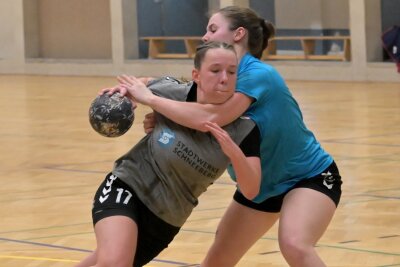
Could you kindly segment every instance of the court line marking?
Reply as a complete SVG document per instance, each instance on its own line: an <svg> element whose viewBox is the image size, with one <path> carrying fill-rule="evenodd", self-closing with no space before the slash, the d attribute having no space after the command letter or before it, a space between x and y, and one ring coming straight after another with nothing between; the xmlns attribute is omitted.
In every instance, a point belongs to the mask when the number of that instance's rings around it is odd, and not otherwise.
<svg viewBox="0 0 400 267"><path fill-rule="evenodd" d="M12 242L40 246L46 247L55 248L66 250L76 251L81 252L85 252L89 253L93 252L92 250L80 249L71 247L61 246L43 243L21 240L12 239L0 237L0 241ZM156 258L151 261L158 262L169 264L182 266L183 265L185 266L189 264L189 263L168 260L156 259Z"/></svg>
<svg viewBox="0 0 400 267"><path fill-rule="evenodd" d="M400 263L396 264L386 265L379 266L375 266L378 267L387 267L400 266Z"/></svg>
<svg viewBox="0 0 400 267"><path fill-rule="evenodd" d="M368 253L369 253L392 256L400 256L400 253L393 253L389 252L372 250L364 249L354 248L343 246L332 245L322 244L317 244L316 247L330 248L334 249L347 250L359 252ZM184 229L182 227L181 231L184 232L204 233L209 234L215 234L215 232L205 231L200 230ZM271 240L276 241L279 239L275 237L261 237L260 240Z"/></svg>
<svg viewBox="0 0 400 267"><path fill-rule="evenodd" d="M385 147L400 147L400 144L392 144L374 143L365 143L359 142L361 143L346 141L325 141L320 143L330 143L339 144L356 145L374 146Z"/></svg>
<svg viewBox="0 0 400 267"><path fill-rule="evenodd" d="M0 237L0 241L13 242L17 243L28 244L32 245L48 247L52 248L56 248L66 250L76 251L83 252L94 252L91 250L81 249L69 247L64 246L54 245L42 243L30 241L24 240L19 240L6 238Z"/></svg>
<svg viewBox="0 0 400 267"><path fill-rule="evenodd" d="M50 258L38 257L20 256L4 255L0 255L0 259L4 258L7 259L13 259L28 260L43 261L62 262L66 262L77 263L81 261L77 260L64 259ZM199 266L197 265L184 265L187 266ZM151 267L150 265L146 265L146 267Z"/></svg>
<svg viewBox="0 0 400 267"><path fill-rule="evenodd" d="M385 253L380 252L365 250L361 250L349 248L333 246L325 245L318 245L321 247L333 247L341 249L347 249L359 251L369 252L381 254L387 254ZM53 167L46 167L49 169L65 171L72 171L70 170L61 168ZM85 172L85 170L71 170L74 171L81 172ZM398 256L400 254L394 254L388 253L388 255L394 255ZM99 171L92 171L95 172L101 172ZM264 239L266 238L261 238ZM66 249L68 248L63 248ZM80 249L75 249L78 250ZM367 196L366 194L365 196ZM0 239L2 239L1 237Z"/></svg>
<svg viewBox="0 0 400 267"><path fill-rule="evenodd" d="M63 259L51 258L38 257L20 256L4 255L0 255L0 259L2 258L13 259L30 260L43 261L47 261L64 262L71 262L76 263L80 261L76 260Z"/></svg>
<svg viewBox="0 0 400 267"><path fill-rule="evenodd" d="M350 140L368 139L375 138L386 137L391 136L395 136L400 135L400 132L394 132L390 133L381 134L364 136L359 136L344 138L337 138L327 139L323 139L320 141L327 142L340 142Z"/></svg>
<svg viewBox="0 0 400 267"><path fill-rule="evenodd" d="M0 232L0 234L18 233L25 232L39 231L53 229L58 228L62 228L80 226L90 224L92 223L90 222L82 222L84 223L80 223L61 225L57 225L45 227L31 228L15 230L6 231Z"/></svg>

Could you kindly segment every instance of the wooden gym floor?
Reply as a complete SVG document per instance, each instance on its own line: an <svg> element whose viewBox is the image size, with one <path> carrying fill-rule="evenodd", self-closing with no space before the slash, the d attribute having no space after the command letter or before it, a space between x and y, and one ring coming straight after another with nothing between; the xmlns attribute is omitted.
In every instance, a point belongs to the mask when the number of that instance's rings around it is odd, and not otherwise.
<svg viewBox="0 0 400 267"><path fill-rule="evenodd" d="M111 169L114 160L129 149L143 135L142 126L143 115L150 110L140 105L136 111L136 118L133 128L125 135L115 139L102 137L93 131L88 122L88 108L99 89L113 85L116 81L111 77L0 76L0 175L1 179L0 198L0 267L30 266L48 266L63 267L72 266L96 247L90 212L93 195L99 184ZM304 119L326 150L334 156L343 176L343 197L336 214L326 233L318 243L317 250L328 266L368 266L379 267L400 266L400 84L378 83L298 82L290 81L289 85L303 110ZM201 261L212 241L218 221L230 201L234 185L225 175L200 198L200 203L171 245L147 266L194 266ZM280 253L277 241L277 230L275 227L254 245L238 265L243 267L270 266L287 266Z"/></svg>

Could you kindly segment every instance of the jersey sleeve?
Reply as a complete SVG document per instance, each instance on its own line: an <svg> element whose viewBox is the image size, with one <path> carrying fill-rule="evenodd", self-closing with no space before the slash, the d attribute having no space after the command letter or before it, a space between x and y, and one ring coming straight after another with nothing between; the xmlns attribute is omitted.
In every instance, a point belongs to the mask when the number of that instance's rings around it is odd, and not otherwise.
<svg viewBox="0 0 400 267"><path fill-rule="evenodd" d="M186 101L189 92L193 82L183 83L176 79L171 77L163 77L158 79L152 80L148 85L148 87L152 92L154 94L164 98L180 101Z"/></svg>
<svg viewBox="0 0 400 267"><path fill-rule="evenodd" d="M246 157L260 157L260 144L261 142L259 129L256 124L255 126L249 134L243 140L239 146L243 152Z"/></svg>
<svg viewBox="0 0 400 267"><path fill-rule="evenodd" d="M268 93L268 88L266 85L271 84L268 80L268 75L269 73L262 68L252 68L247 70L246 70L239 75L237 80L236 91L244 94L252 98L256 101L263 99Z"/></svg>

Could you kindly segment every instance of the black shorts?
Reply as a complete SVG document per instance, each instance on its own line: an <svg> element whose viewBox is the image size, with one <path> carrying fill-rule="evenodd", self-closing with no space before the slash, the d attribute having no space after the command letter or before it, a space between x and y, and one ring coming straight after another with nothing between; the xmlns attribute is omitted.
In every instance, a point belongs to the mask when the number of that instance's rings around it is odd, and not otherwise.
<svg viewBox="0 0 400 267"><path fill-rule="evenodd" d="M135 221L138 227L138 234L137 247L133 266L136 267L142 266L154 259L161 251L165 249L179 231L181 227L176 227L165 222L151 212L139 199L131 188L118 178L110 173L100 186L95 195L92 212L93 223L94 225L100 220L107 217L118 215L126 216Z"/></svg>
<svg viewBox="0 0 400 267"><path fill-rule="evenodd" d="M244 196L237 189L233 197L235 201L247 207L262 211L276 213L280 212L284 197L289 192L293 189L298 188L309 188L315 190L324 194L331 198L337 207L340 200L341 194L341 186L342 182L340 173L334 161L331 165L320 174L311 178L301 180L293 187L285 193L267 199L260 203L256 203L249 200Z"/></svg>

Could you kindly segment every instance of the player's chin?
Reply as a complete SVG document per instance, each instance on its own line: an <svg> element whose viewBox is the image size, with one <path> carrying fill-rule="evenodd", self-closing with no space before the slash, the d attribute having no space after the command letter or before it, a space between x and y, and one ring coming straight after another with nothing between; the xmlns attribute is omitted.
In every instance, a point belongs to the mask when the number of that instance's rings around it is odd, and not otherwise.
<svg viewBox="0 0 400 267"><path fill-rule="evenodd" d="M220 92L216 93L213 100L214 104L221 104L225 102L233 95L232 92L228 92L218 91Z"/></svg>
<svg viewBox="0 0 400 267"><path fill-rule="evenodd" d="M234 94L234 91L230 90L219 90L215 93L218 95L220 95L220 97L228 97L228 98Z"/></svg>

